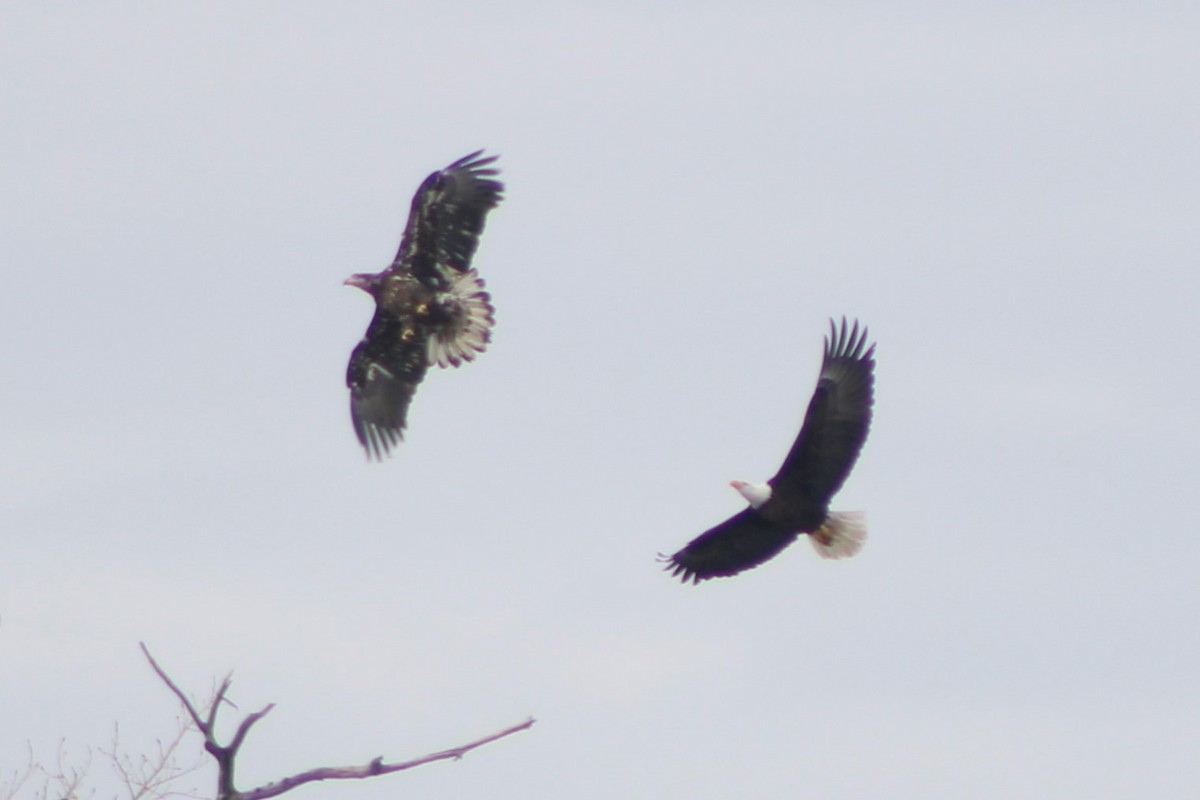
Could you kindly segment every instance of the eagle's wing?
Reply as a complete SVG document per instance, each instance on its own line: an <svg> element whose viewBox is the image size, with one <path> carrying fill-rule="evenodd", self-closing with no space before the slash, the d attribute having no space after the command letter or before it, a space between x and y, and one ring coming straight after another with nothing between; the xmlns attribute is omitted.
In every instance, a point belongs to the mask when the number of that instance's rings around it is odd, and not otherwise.
<svg viewBox="0 0 1200 800"><path fill-rule="evenodd" d="M407 268L425 285L436 291L447 291L456 276L468 270L485 224L487 213L502 200L503 184L492 178L500 172L490 166L498 156L481 157L482 149L460 159L445 168L428 176L414 195L405 231L393 266Z"/></svg>
<svg viewBox="0 0 1200 800"><path fill-rule="evenodd" d="M873 394L874 345L866 348L867 328L859 329L857 321L849 329L844 317L839 329L831 319L831 335L827 338L822 368L800 432L779 471L769 482L781 496L807 499L823 508L846 480L867 437L872 414Z"/></svg>
<svg viewBox="0 0 1200 800"><path fill-rule="evenodd" d="M680 576L683 581L697 583L710 578L731 576L765 562L779 553L795 540L799 534L772 524L752 508L747 508L702 534L672 556L663 558L673 576Z"/></svg>
<svg viewBox="0 0 1200 800"><path fill-rule="evenodd" d="M356 434L369 456L381 460L401 441L408 407L428 367L426 334L407 320L378 309L365 336L352 353L347 372L347 383L351 391L351 415Z"/></svg>

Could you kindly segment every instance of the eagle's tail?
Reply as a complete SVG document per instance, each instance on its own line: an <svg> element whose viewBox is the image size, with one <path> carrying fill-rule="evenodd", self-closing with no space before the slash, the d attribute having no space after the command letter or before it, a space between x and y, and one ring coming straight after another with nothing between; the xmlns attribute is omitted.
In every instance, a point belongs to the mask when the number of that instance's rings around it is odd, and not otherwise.
<svg viewBox="0 0 1200 800"><path fill-rule="evenodd" d="M821 527L809 534L810 541L820 556L835 559L853 556L861 549L867 537L866 515L860 511L852 512L830 512Z"/></svg>
<svg viewBox="0 0 1200 800"><path fill-rule="evenodd" d="M494 325L494 309L490 301L490 295L484 288L485 284L473 268L457 276L448 292L441 300L451 315L451 322L428 338L427 357L428 363L444 367L451 366L458 367L465 361L472 361L477 353L484 351L491 338L491 330Z"/></svg>

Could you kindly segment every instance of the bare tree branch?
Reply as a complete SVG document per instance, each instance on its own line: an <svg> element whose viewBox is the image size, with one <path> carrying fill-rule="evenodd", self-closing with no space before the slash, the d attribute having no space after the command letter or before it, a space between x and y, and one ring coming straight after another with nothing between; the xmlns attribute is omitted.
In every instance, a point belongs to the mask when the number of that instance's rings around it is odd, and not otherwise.
<svg viewBox="0 0 1200 800"><path fill-rule="evenodd" d="M66 740L62 739L56 754L56 770L53 774L47 773L48 779L57 785L53 792L63 800L79 800L84 789L84 779L89 772L93 756L89 747L83 766L77 766L70 763L66 747Z"/></svg>
<svg viewBox="0 0 1200 800"><path fill-rule="evenodd" d="M156 673L181 702L193 722L205 739L205 749L218 763L218 800L266 800L308 783L326 780L359 779L397 772L441 760L459 760L469 751L529 728L536 722L533 718L462 746L433 753L410 761L385 763L381 755L363 766L317 768L275 781L246 792L239 792L234 785L234 765L236 757L251 727L274 708L273 702L257 712L249 714L242 720L228 745L221 745L215 737L216 718L222 702L229 702L225 696L232 683L230 675L225 678L216 693L206 720L202 720L195 707L155 660L144 643L139 643L143 653Z"/></svg>
<svg viewBox="0 0 1200 800"><path fill-rule="evenodd" d="M222 681L214 696L214 699L209 710L207 729L212 730L215 724L216 719L221 703L226 701L226 694L232 683L232 674L228 674Z"/></svg>
<svg viewBox="0 0 1200 800"><path fill-rule="evenodd" d="M97 748L98 752L107 758L124 788L129 800L164 800L175 798L204 799L194 790L182 790L173 788L176 781L204 767L207 763L203 753L198 753L192 766L181 766L177 758L180 747L192 724L183 716L177 715L178 727L175 736L165 744L162 739L157 739L157 754L134 756L120 750L119 727L114 724L111 749ZM118 797L92 785L93 750L88 748L83 759L67 750L67 743L65 739L59 742L53 766L45 766L35 758L32 743L27 743L27 759L25 768L13 770L11 779L0 769L0 800L16 800L19 796L29 800L91 800L98 797Z"/></svg>
<svg viewBox="0 0 1200 800"><path fill-rule="evenodd" d="M208 738L207 731L211 729L219 703L225 689L228 688L229 678L225 680L220 691L214 699L210 713L209 724L202 721L196 709L180 689L161 668L155 660L146 646L143 642L139 642L139 646L156 673L178 698L190 716L199 731Z"/></svg>
<svg viewBox="0 0 1200 800"><path fill-rule="evenodd" d="M318 768L289 777L240 794L241 800L264 800L276 796L307 783L326 780L359 779L397 772L441 760L458 760L471 750L529 728L534 724L535 720L531 718L526 721L462 746L434 753L409 761L385 764L381 756L362 766Z"/></svg>
<svg viewBox="0 0 1200 800"><path fill-rule="evenodd" d="M272 702L260 711L248 715L240 724L229 746L229 749L236 752L241 746L251 726L257 722L274 708L274 704Z"/></svg>
<svg viewBox="0 0 1200 800"><path fill-rule="evenodd" d="M11 779L0 775L0 800L12 800L38 769L33 753L32 745L27 741L28 757L26 765L23 769L19 768L13 770Z"/></svg>
<svg viewBox="0 0 1200 800"><path fill-rule="evenodd" d="M32 788L34 800L82 800L95 794L95 790L87 791L84 785L91 764L92 754L89 748L82 766L72 764L73 759L67 751L66 739L59 741L54 768L49 769L34 760L31 746L28 769L16 776L13 786L4 785L4 797L15 797L18 789L32 779Z"/></svg>
<svg viewBox="0 0 1200 800"><path fill-rule="evenodd" d="M201 769L204 765L203 754L198 754L194 763L188 766L180 765L178 758L179 750L187 734L193 726L185 717L177 717L177 729L175 734L165 745L162 739L156 739L157 752L155 756L142 755L135 757L120 750L119 741L119 726L114 724L111 751L100 750L109 760L125 788L129 800L143 800L147 798L158 800L174 797L192 798L192 800L203 800L194 789L182 789L172 788L177 781Z"/></svg>

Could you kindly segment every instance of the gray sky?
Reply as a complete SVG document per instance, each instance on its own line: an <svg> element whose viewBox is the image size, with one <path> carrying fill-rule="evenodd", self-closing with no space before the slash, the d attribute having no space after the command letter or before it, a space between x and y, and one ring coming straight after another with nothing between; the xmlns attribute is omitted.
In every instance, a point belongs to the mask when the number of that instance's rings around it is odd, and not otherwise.
<svg viewBox="0 0 1200 800"><path fill-rule="evenodd" d="M230 668L241 710L278 705L251 735L239 769L243 789L313 766L416 757L536 716L535 728L453 763L359 784L303 789L295 797L849 798L1180 797L1196 793L1199 521L1193 500L1200 382L1195 354L1200 242L1200 13L1192 3L740 4L353 4L4 4L0 40L2 258L0 428L0 770L23 764L28 741L42 760L107 746L119 721L122 747L138 752L171 731L177 708L136 650L144 639L175 678L200 698ZM412 193L425 174L480 146L501 154L508 199L491 217L476 262L498 306L494 346L471 367L430 373L412 406L408 441L388 463L366 465L348 420L344 364L372 314L369 298L340 284L348 273L383 268L394 252ZM768 478L793 440L815 379L828 317L858 316L878 342L877 405L871 437L835 508L866 510L872 537L858 558L825 563L804 542L740 578L681 587L654 561L743 506L727 480ZM97 752L92 777L104 793L116 786Z"/></svg>

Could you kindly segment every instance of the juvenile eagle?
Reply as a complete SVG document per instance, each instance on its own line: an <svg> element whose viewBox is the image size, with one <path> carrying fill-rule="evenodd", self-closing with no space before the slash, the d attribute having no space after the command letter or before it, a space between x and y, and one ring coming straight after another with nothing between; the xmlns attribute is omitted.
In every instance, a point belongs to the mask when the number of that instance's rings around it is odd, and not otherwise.
<svg viewBox="0 0 1200 800"><path fill-rule="evenodd" d="M409 405L430 364L459 366L487 348L494 322L494 310L484 282L470 265L489 211L502 201L503 184L493 178L500 171L490 166L498 157L481 157L481 149L428 176L414 195L404 234L393 263L381 272L352 274L344 283L364 290L374 298L377 308L365 335L352 352L347 372L353 427L369 458L381 459L401 442Z"/></svg>
<svg viewBox="0 0 1200 800"><path fill-rule="evenodd" d="M866 348L867 330L856 323L849 330L844 317L839 330L831 319L820 375L800 432L776 475L762 485L735 480L730 483L748 502L749 507L706 532L670 557L661 556L667 569L686 583L733 575L766 562L791 544L801 534L807 534L818 553L825 558L841 558L857 554L867 536L862 512L830 512L829 503L848 476L868 435L873 403L874 344Z"/></svg>

